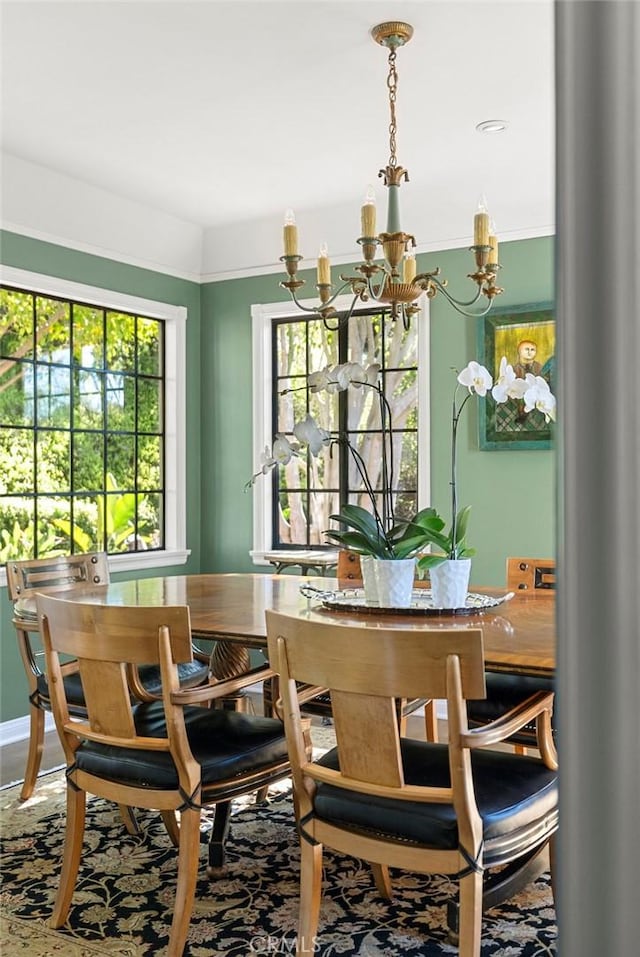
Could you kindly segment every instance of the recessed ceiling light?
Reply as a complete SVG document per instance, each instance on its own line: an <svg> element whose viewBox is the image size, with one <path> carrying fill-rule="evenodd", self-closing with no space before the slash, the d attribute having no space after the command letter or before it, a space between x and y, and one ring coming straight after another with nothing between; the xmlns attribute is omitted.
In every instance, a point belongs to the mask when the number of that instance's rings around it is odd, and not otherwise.
<svg viewBox="0 0 640 957"><path fill-rule="evenodd" d="M509 125L506 121L497 119L483 121L476 125L476 129L478 132L485 133L493 133L505 131Z"/></svg>

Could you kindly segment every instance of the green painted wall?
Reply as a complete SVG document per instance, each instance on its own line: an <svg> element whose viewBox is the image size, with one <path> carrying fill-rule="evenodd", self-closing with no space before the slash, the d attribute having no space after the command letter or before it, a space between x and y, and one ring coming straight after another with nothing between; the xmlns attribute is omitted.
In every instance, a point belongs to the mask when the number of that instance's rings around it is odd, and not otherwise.
<svg viewBox="0 0 640 957"><path fill-rule="evenodd" d="M203 416L202 423L203 507L202 568L208 571L260 571L248 558L252 540L252 504L250 494L243 491L245 483L254 470L251 441L252 383L251 304L285 300L288 294L278 286L278 274L254 278L207 284L203 287L202 308L203 334ZM477 551L471 580L478 584L503 584L506 555L554 555L554 451L485 452L478 449L476 399L465 408L458 436L458 481L460 501L473 506L469 537ZM431 303L432 491L435 506L448 516L449 502L448 488L451 402L455 379L450 367L463 368L476 354L477 321L461 318L440 296ZM546 238L501 244L502 282L508 291L498 300L500 307L553 301L553 240ZM471 282L465 279L472 262L466 249L419 256L418 270L440 267L453 293L468 299ZM312 289L315 278L307 272L302 274Z"/></svg>
<svg viewBox="0 0 640 957"><path fill-rule="evenodd" d="M243 487L255 468L252 459L252 375L251 304L288 299L276 275L200 285L9 233L1 233L1 262L12 266L187 307L187 419L187 516L189 564L165 572L253 572L263 570L252 564L248 553L252 545L252 497ZM481 452L478 448L476 399L466 408L459 432L459 500L473 506L470 537L477 550L471 581L477 584L503 584L506 555L554 555L554 499L555 456L553 451ZM451 398L454 379L451 367L461 368L476 355L476 322L461 318L440 296L431 303L432 503L447 515ZM502 306L553 301L553 240L541 239L501 244L502 281L507 290L498 302ZM23 669L18 659L6 589L0 590L0 646L2 657L0 681L0 721L25 714ZM441 267L453 293L467 297L470 254L464 249L417 257L419 270ZM308 273L303 275L312 286L316 279Z"/></svg>
<svg viewBox="0 0 640 957"><path fill-rule="evenodd" d="M187 517L187 544L191 552L187 565L161 570L165 574L197 572L200 568L201 548L200 422L201 418L200 387L200 352L201 300L199 284L64 248L7 232L0 232L0 260L6 265L137 296L186 307L188 311L187 330L187 487L189 507ZM0 593L0 720L5 721L25 714L25 678L17 650L6 588L1 588ZM122 579L130 576L122 574L114 577Z"/></svg>

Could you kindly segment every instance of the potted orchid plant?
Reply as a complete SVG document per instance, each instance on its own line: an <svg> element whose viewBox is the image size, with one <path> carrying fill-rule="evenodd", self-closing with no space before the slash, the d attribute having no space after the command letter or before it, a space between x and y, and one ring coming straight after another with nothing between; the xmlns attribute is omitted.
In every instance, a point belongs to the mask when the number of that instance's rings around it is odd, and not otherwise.
<svg viewBox="0 0 640 957"><path fill-rule="evenodd" d="M517 377L513 368L503 355L500 363L498 379L495 384L489 370L473 360L457 376L452 405L451 460L450 484L451 496L451 525L445 532L445 523L437 513L424 528L425 538L440 551L421 556L418 562L419 573L429 570L434 606L442 608L454 608L463 607L467 592L470 572L470 560L476 551L468 545L466 535L471 506L459 507L457 485L457 439L460 416L473 394L484 399L489 391L497 405L513 399L522 404L524 415L536 409L543 414L546 422L555 421L556 401L546 380L528 372L524 378ZM462 385L467 390L460 401L459 390Z"/></svg>
<svg viewBox="0 0 640 957"><path fill-rule="evenodd" d="M394 509L393 457L391 411L379 381L380 366L375 363L365 368L357 363L345 363L310 374L307 380L310 392L337 392L353 387L372 389L379 404L383 438L381 450L381 490L376 494L363 456L343 433L335 434L319 427L310 413L293 427L294 442L281 433L276 435L271 449L265 447L260 469L247 484L248 488L262 475L308 451L315 457L327 446L339 445L346 449L358 470L370 507L348 503L329 518L344 527L324 530L327 540L360 554L365 587L371 571L370 585L376 584L378 603L409 603L416 559L419 573L429 572L436 607L453 608L464 606L468 586L471 556L475 553L466 540L470 506L458 507L457 478L457 439L460 417L472 396L485 397L490 390L496 404L515 399L522 404L524 413L537 409L543 413L546 421L555 420L555 400L545 379L528 373L524 379L516 377L513 367L502 357L496 384L487 369L473 360L458 374L452 406L451 461L451 523L447 531L445 522L433 507L418 510L409 520L396 521ZM405 562L405 599L385 599L380 593L381 572L400 572L399 567L389 569L390 563ZM449 579L460 570L463 574L456 598L441 589L439 581ZM433 545L439 552L423 554ZM459 398L460 386L468 390Z"/></svg>
<svg viewBox="0 0 640 957"><path fill-rule="evenodd" d="M404 570L406 603L410 600L416 556L428 543L424 527L437 528L438 517L433 509L423 509L408 520L396 521L394 502L394 459L392 433L391 409L379 381L380 365L374 362L365 368L358 363L344 363L309 374L307 382L310 393L343 391L350 388L371 390L378 405L381 425L380 472L377 492L372 483L364 456L344 433L331 433L319 427L310 413L293 427L294 442L281 433L276 435L271 449L266 448L262 457L260 471L253 476L249 484L278 465L285 465L294 457L309 452L316 457L325 446L339 446L345 449L354 464L361 481L362 493L368 501L368 508L352 503L344 504L338 513L330 514L329 519L342 525L343 529L327 529L324 533L327 540L359 554L367 593L371 595L374 576L383 566L376 563L395 563L387 574L398 576ZM369 561L376 562L375 568Z"/></svg>

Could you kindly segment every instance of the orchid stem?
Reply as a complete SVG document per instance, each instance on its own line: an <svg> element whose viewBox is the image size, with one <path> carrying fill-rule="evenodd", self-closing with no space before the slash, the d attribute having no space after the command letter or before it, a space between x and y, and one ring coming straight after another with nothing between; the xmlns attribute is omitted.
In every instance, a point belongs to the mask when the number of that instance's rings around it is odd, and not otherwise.
<svg viewBox="0 0 640 957"><path fill-rule="evenodd" d="M450 482L451 488L452 514L451 543L451 550L449 558L455 560L458 554L457 531L457 434L459 420L463 409L470 397L472 393L467 393L459 408L456 408L456 398L458 390L458 385L456 385L453 398L452 415L452 436L451 459L451 478Z"/></svg>

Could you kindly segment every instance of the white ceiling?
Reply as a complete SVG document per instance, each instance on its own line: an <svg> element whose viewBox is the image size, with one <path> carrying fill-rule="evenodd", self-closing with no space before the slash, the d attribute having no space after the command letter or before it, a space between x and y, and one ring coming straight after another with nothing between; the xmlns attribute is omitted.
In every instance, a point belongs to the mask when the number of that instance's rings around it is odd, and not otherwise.
<svg viewBox="0 0 640 957"><path fill-rule="evenodd" d="M404 229L415 234L421 249L465 244L479 196L484 193L503 239L552 232L554 216L553 0L457 0L410 2L399 0L321 0L202 2L71 2L2 0L2 151L202 228L206 260L228 270L277 261L283 212L289 206L295 208L303 245L325 238L335 256L354 259L361 201L368 183L375 183L380 206L385 202L377 172L388 162L387 53L369 37L371 27L382 20L403 19L415 26L412 42L398 52L398 161L409 170L410 182L401 189ZM509 121L506 133L481 136L474 128L480 121L496 117ZM310 258L317 247L302 249Z"/></svg>

